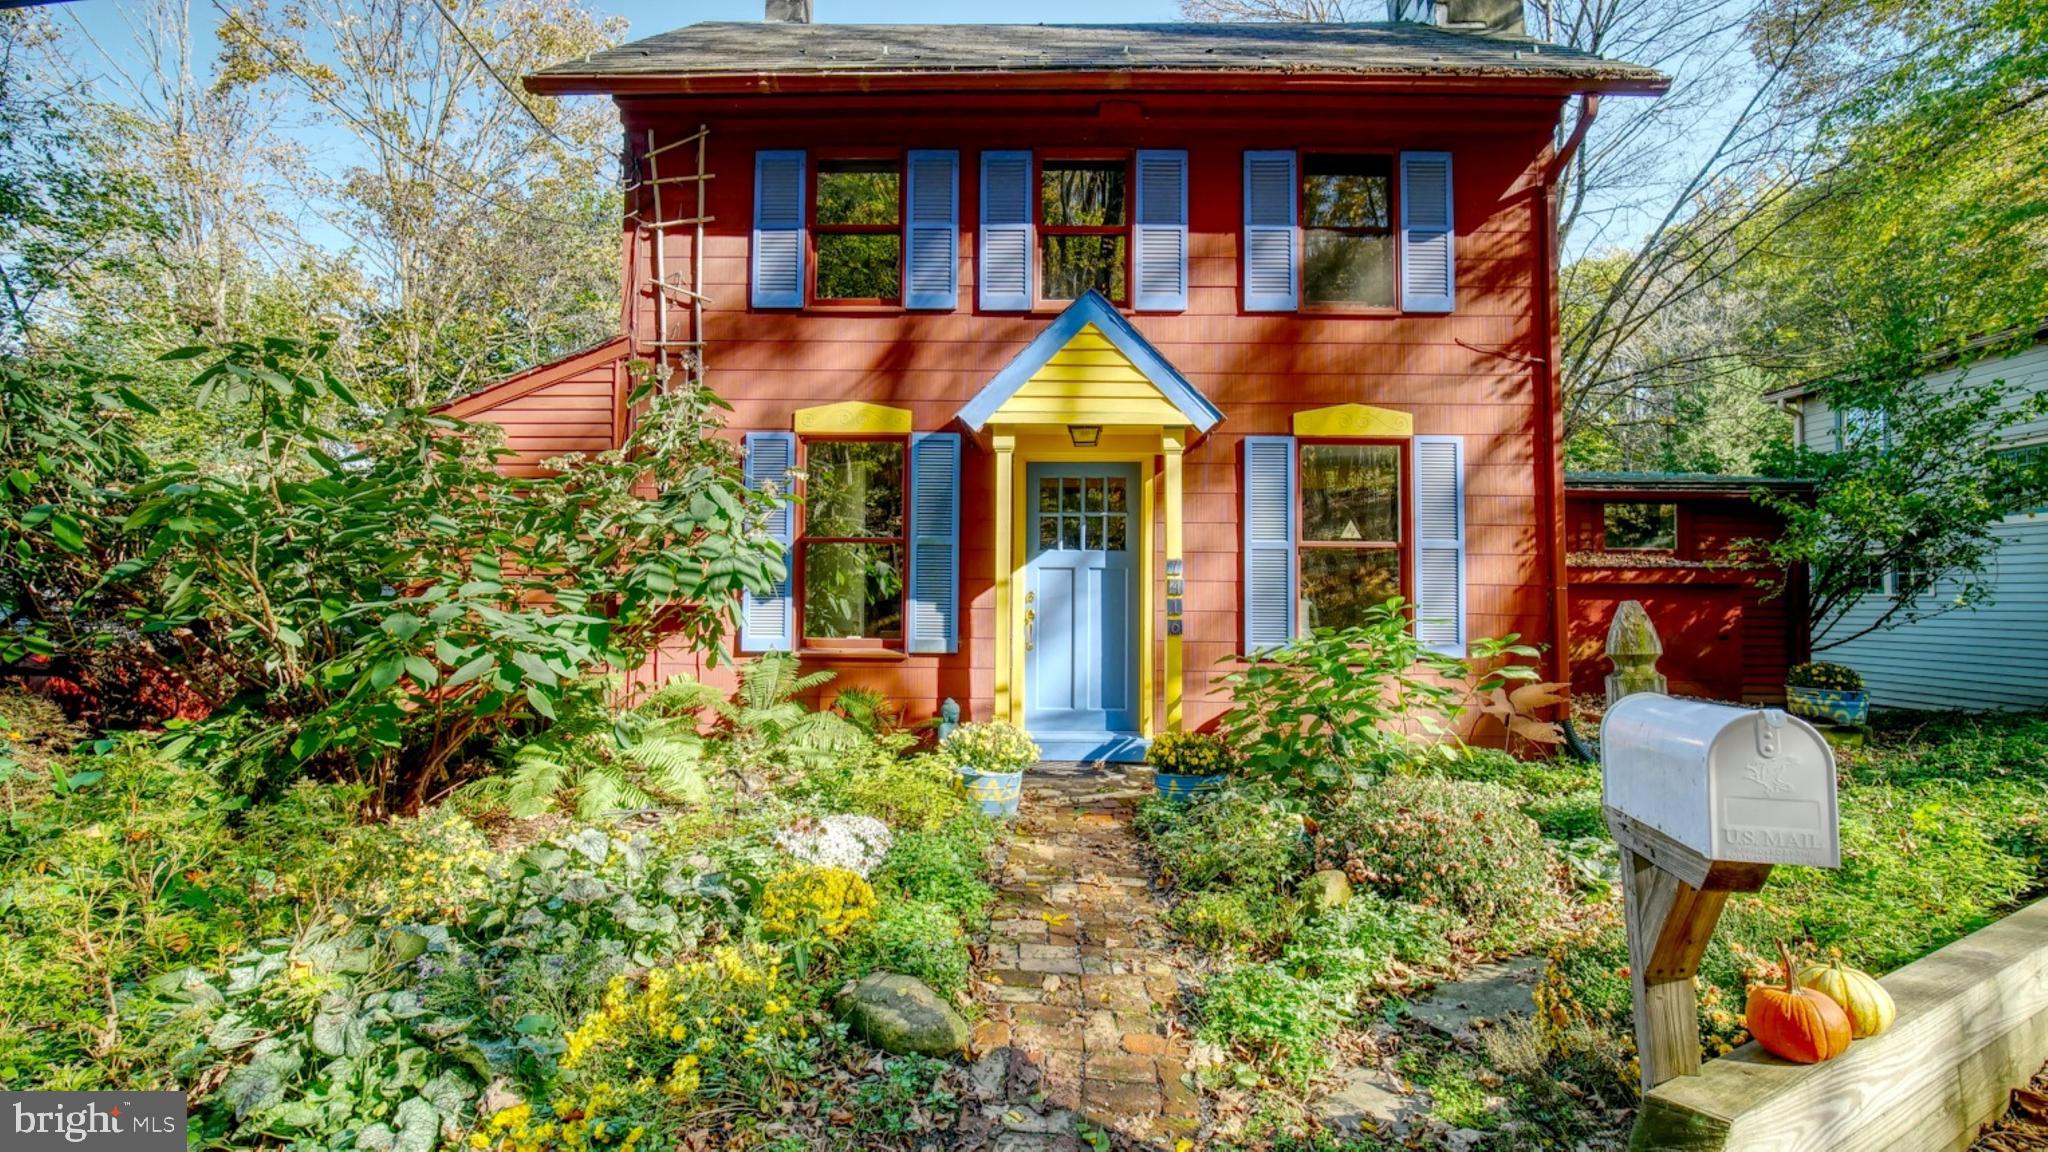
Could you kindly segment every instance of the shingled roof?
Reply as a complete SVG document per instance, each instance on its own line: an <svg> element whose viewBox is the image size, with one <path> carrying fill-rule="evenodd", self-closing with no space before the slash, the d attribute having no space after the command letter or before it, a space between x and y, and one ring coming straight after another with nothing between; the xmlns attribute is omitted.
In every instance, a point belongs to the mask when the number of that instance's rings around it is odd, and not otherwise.
<svg viewBox="0 0 2048 1152"><path fill-rule="evenodd" d="M1404 23L1194 23L1062 25L878 25L706 22L668 32L544 69L525 78L528 89L542 93L773 90L779 78L809 80L808 86L878 87L893 79L907 86L929 86L934 79L975 77L1021 83L1032 79L1101 74L1131 88L1167 76L1280 80L1295 78L1426 80L1432 78L1477 80L1490 87L1521 84L1549 90L1661 93L1669 79L1652 69L1522 37Z"/></svg>

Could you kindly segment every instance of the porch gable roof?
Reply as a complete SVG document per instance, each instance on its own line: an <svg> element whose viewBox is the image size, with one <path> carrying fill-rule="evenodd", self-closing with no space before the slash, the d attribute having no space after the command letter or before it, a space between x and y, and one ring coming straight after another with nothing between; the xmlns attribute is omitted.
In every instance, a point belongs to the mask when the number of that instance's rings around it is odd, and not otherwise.
<svg viewBox="0 0 2048 1152"><path fill-rule="evenodd" d="M1098 291L1090 290L1061 313L959 411L958 416L969 429L979 432L996 419L1000 410L1023 390L1085 330L1092 328L1157 391L1159 399L1198 433L1206 433L1223 419L1222 412L1200 393ZM1109 424L1131 422L1106 419L1099 422ZM1117 402L1105 399L1102 403L1109 407Z"/></svg>

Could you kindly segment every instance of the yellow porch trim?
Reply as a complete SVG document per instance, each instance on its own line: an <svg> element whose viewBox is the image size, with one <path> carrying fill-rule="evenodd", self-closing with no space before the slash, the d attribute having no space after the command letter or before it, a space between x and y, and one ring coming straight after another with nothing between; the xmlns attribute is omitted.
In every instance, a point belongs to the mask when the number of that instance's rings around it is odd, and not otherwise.
<svg viewBox="0 0 2048 1152"><path fill-rule="evenodd" d="M1163 458L1165 576L1167 580L1181 579L1182 597L1168 596L1168 621L1164 658L1166 730L1176 733L1183 730L1183 638L1175 624L1184 625L1184 614L1173 609L1184 606L1185 576L1183 541L1183 464L1184 440L1179 428L1162 428L1161 433L1161 451Z"/></svg>
<svg viewBox="0 0 2048 1152"><path fill-rule="evenodd" d="M1353 403L1347 403L1328 407L1299 411L1293 415L1293 434L1298 437L1331 438L1405 438L1413 436L1413 418L1411 413Z"/></svg>
<svg viewBox="0 0 2048 1152"><path fill-rule="evenodd" d="M1187 418L1159 387L1093 323L1082 327L991 414L992 425L1096 425L1125 427L1179 424Z"/></svg>
<svg viewBox="0 0 2048 1152"><path fill-rule="evenodd" d="M913 429L913 413L909 410L859 401L845 401L799 409L794 413L793 430L802 435L909 435Z"/></svg>
<svg viewBox="0 0 2048 1152"><path fill-rule="evenodd" d="M1140 590L1136 642L1139 649L1140 735L1150 738L1161 730L1157 691L1161 673L1155 647L1155 609L1163 577L1154 560L1159 536L1154 524L1159 504L1155 496L1156 466L1171 442L1170 480L1166 481L1167 539L1178 542L1180 529L1180 446L1186 430L1182 427L1105 431L1095 448L1075 448L1065 427L995 427L993 441L997 462L995 491L996 683L995 716L1023 727L1028 676L1023 613L1013 610L1028 546L1025 529L1030 520L1025 486L1018 482L1028 464L1046 462L1138 463L1140 470L1140 519L1137 545ZM1177 727L1180 693L1172 679L1180 659L1179 637L1168 637L1168 727ZM1169 554L1178 556L1177 544L1169 544Z"/></svg>

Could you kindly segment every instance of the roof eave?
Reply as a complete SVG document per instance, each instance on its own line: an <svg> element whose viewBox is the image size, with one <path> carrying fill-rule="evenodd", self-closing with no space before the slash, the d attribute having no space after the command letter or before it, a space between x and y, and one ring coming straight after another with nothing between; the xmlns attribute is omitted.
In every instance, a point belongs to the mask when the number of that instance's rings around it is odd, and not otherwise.
<svg viewBox="0 0 2048 1152"><path fill-rule="evenodd" d="M1056 70L767 72L714 74L581 72L561 68L523 76L525 89L538 95L728 95L1057 90L1277 92L1390 91L1444 95L1568 96L1586 93L1657 96L1669 91L1668 77L1636 75L1595 76L1533 75L1509 71L1425 72L1392 70L1375 72L1185 71L1170 70L1068 71Z"/></svg>

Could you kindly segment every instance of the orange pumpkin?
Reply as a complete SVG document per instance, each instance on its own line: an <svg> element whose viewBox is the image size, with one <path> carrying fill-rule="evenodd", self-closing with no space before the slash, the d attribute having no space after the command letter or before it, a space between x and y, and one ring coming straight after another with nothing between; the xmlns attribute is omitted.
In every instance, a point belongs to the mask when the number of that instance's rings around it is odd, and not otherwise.
<svg viewBox="0 0 2048 1152"><path fill-rule="evenodd" d="M1841 1006L1820 992L1798 986L1789 949L1780 941L1784 988L1758 984L1749 988L1745 1015L1747 1028L1765 1050L1790 1061L1805 1064L1823 1062L1841 1054L1851 1043L1853 1025Z"/></svg>

